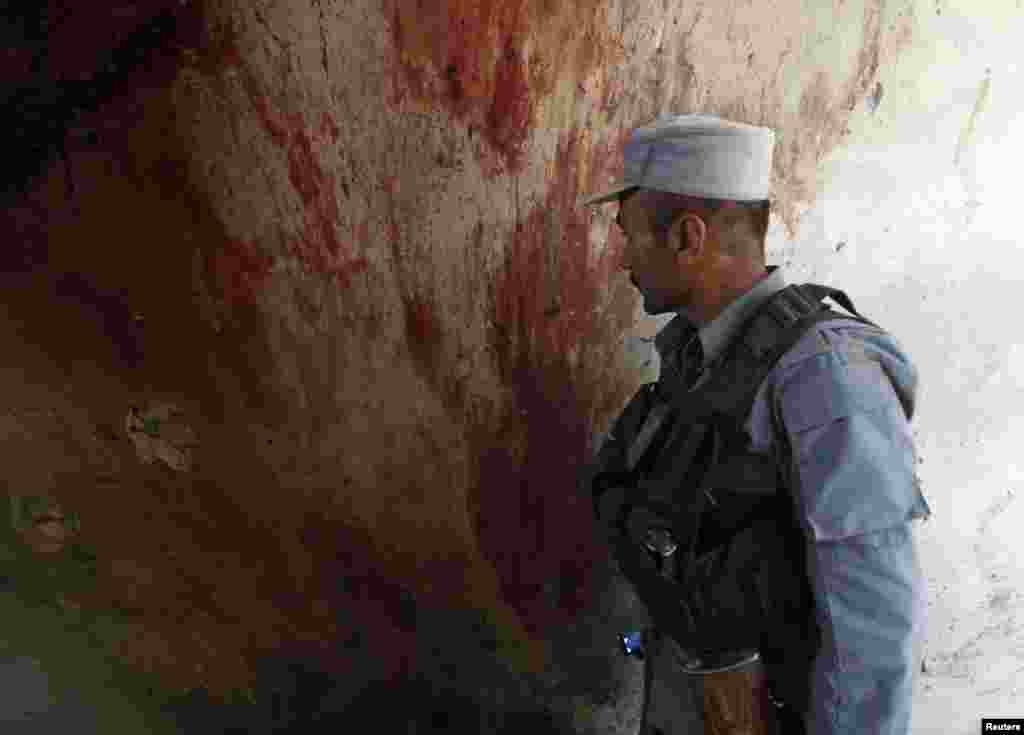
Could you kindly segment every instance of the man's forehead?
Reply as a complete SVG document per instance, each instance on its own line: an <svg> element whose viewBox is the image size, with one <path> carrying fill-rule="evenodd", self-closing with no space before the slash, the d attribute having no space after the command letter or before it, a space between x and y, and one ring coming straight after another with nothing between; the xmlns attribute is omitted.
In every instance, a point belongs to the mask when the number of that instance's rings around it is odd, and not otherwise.
<svg viewBox="0 0 1024 735"><path fill-rule="evenodd" d="M659 210L670 210L677 211L681 208L699 214L710 214L707 210L708 200L695 196L650 189L636 188L622 194L619 199L619 211L621 217L642 221L646 220L653 222L655 218L655 213ZM738 206L737 202L730 200L719 200L713 200L718 208L729 208Z"/></svg>
<svg viewBox="0 0 1024 735"><path fill-rule="evenodd" d="M657 192L647 189L637 188L623 194L619 200L619 210L615 220L621 227L625 225L635 234L651 230L654 226L658 207L654 199Z"/></svg>

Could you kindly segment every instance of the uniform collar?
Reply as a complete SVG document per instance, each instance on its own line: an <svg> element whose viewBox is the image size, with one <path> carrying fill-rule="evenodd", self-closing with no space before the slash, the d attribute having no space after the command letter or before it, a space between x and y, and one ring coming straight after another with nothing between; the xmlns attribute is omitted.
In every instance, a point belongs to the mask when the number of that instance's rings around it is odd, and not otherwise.
<svg viewBox="0 0 1024 735"><path fill-rule="evenodd" d="M705 367L715 361L746 320L756 312L766 300L787 286L781 268L777 266L767 266L767 275L731 303L711 322L698 330L681 311L656 335L654 343L663 362L669 354L684 346L695 334L699 336L703 350Z"/></svg>

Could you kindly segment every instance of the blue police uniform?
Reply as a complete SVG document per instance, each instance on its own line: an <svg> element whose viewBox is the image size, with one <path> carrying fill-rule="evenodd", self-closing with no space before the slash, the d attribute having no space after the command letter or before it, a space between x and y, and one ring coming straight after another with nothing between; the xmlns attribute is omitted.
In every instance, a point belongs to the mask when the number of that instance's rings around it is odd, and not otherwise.
<svg viewBox="0 0 1024 735"><path fill-rule="evenodd" d="M836 318L815 324L775 365L761 385L745 427L751 439L751 451L771 453L777 442L785 443L783 475L806 540L808 574L822 640L805 683L809 706L804 724L808 735L905 735L909 730L913 680L919 663L925 611L925 584L909 522L931 514L917 482L915 449L910 428L918 382L917 370L894 338L881 330L851 319ZM658 334L654 342L662 361L659 382L680 380L682 347L697 334L703 348L705 370L694 387L704 383L740 326L770 297L788 286L779 267L769 267L767 275L699 331L680 313Z"/></svg>

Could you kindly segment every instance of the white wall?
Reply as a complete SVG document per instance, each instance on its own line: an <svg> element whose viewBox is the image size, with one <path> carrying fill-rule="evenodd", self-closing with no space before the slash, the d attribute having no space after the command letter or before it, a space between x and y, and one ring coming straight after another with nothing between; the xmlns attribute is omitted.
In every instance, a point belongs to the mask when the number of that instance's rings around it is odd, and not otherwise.
<svg viewBox="0 0 1024 735"><path fill-rule="evenodd" d="M1024 246L1018 225L1024 200L1018 178L1024 158L1024 13L1021 3L918 2L915 39L892 67L881 70L882 99L874 113L868 98L856 112L847 142L819 167L821 191L814 206L803 218L797 239L788 242L782 225L774 223L769 236L769 263L786 264L790 281L829 283L846 291L862 314L893 332L919 367L921 382L915 421L923 489L934 515L916 527L930 594L924 673L918 677L912 732L965 735L980 732L980 717L1024 716L1024 459L1019 441L1024 434L1024 326L1022 322Z"/></svg>

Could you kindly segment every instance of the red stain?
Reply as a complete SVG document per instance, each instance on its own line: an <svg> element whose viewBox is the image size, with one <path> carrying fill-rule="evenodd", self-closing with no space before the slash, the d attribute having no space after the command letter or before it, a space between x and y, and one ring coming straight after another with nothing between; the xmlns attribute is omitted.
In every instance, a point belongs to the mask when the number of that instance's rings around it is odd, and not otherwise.
<svg viewBox="0 0 1024 735"><path fill-rule="evenodd" d="M366 270L370 264L365 257L355 257L348 247L343 246L337 232L340 216L336 192L336 175L327 172L319 161L313 143L324 145L329 137L336 139L338 129L328 113L323 113L320 127L311 131L307 129L300 114L285 115L274 109L266 96L257 92L251 80L246 83L246 87L263 127L276 145L287 150L290 182L301 198L305 212L305 224L299 236L290 240L289 251L300 258L309 271L331 275L344 287L351 285L352 276Z"/></svg>
<svg viewBox="0 0 1024 735"><path fill-rule="evenodd" d="M487 177L491 177L505 170L518 171L522 166L522 148L532 128L534 104L530 91L521 40L526 37L526 14L523 0L455 0L439 7L432 1L428 12L443 15L442 28L424 40L416 35L424 32L412 26L428 11L419 2L416 13L409 11L404 0L386 0L392 45L392 72L389 101L392 106L400 106L410 99L438 101L453 118L472 128L480 128L482 140L490 146L490 155L498 155L499 166L486 160L487 153L481 152ZM410 59L407 50L428 45L429 65L424 65L424 59ZM496 38L503 39L500 52L495 59L490 53Z"/></svg>
<svg viewBox="0 0 1024 735"><path fill-rule="evenodd" d="M258 116L264 128L274 143L280 147L286 146L289 138L289 127L283 115L273 108L266 96L255 90L255 82L247 78L246 87Z"/></svg>
<svg viewBox="0 0 1024 735"><path fill-rule="evenodd" d="M569 622L588 601L591 565L601 551L593 537L589 505L577 497L578 470L587 457L591 410L600 398L579 379L583 372L571 362L569 355L582 349L595 328L595 305L621 255L621 236L613 236L599 257L592 256L589 231L594 210L578 206L579 192L576 171L584 154L577 130L563 135L556 153L555 174L544 201L535 206L512 236L505 265L495 282L495 321L506 337L494 343L506 382L514 391L514 406L507 419L510 431L517 425L525 428L525 460L498 442L480 449L479 527L481 549L497 570L504 599L517 609L532 633ZM593 147L591 183L622 167L622 147L629 133L621 133ZM547 293L546 249L557 250L559 271L556 294ZM545 241L550 216L560 224L559 242ZM557 581L557 599L543 588ZM548 309L554 295L558 299L558 312Z"/></svg>
<svg viewBox="0 0 1024 735"><path fill-rule="evenodd" d="M243 66L243 60L240 52L234 40L230 39L223 46L220 63L225 68L238 68Z"/></svg>
<svg viewBox="0 0 1024 735"><path fill-rule="evenodd" d="M396 242L400 239L401 235L399 226L393 217L389 219L387 224L388 232L388 236L391 242Z"/></svg>
<svg viewBox="0 0 1024 735"><path fill-rule="evenodd" d="M298 124L293 127L291 143L288 148L289 170L289 179L295 189L299 194L307 211L312 209L319 213L337 216L337 203L334 191L334 176L326 173L319 165L313 150L313 143L309 134ZM337 253L336 242L332 252Z"/></svg>
<svg viewBox="0 0 1024 735"><path fill-rule="evenodd" d="M405 325L407 344L415 364L429 381L436 385L438 381L438 358L443 336L432 303L413 297L405 299L405 310L406 314Z"/></svg>
<svg viewBox="0 0 1024 735"><path fill-rule="evenodd" d="M408 334L411 340L417 343L429 346L436 345L440 339L440 330L431 304L420 300L411 299L407 307L408 315Z"/></svg>
<svg viewBox="0 0 1024 735"><path fill-rule="evenodd" d="M353 224L352 231L353 240L355 240L362 244L364 248L369 246L370 242L369 229L369 225L368 221L364 220L357 225Z"/></svg>
<svg viewBox="0 0 1024 735"><path fill-rule="evenodd" d="M252 303L256 293L268 280L274 261L274 257L260 253L254 242L247 243L238 239L230 238L224 242L222 248L209 259L209 270L216 274L222 289L225 299L233 303Z"/></svg>
<svg viewBox="0 0 1024 735"><path fill-rule="evenodd" d="M510 38L506 42L498 64L494 95L487 117L487 122L482 135L507 160L510 171L514 173L521 171L523 164L524 145L529 134L532 115L532 102L528 85L525 65L520 51Z"/></svg>

